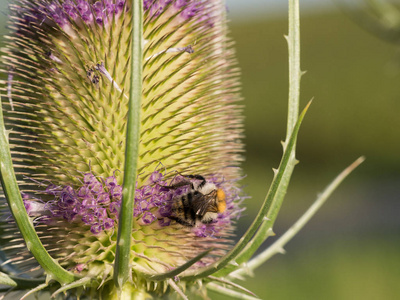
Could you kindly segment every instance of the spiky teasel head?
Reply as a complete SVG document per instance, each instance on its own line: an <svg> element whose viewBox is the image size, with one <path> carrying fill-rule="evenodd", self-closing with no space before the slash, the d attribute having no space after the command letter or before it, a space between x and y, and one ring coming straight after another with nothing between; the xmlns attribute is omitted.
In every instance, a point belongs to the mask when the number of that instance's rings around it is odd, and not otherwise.
<svg viewBox="0 0 400 300"><path fill-rule="evenodd" d="M9 139L15 166L26 209L46 249L63 267L79 276L93 278L91 291L113 291L113 274L125 157L126 121L130 80L130 62L131 2L122 0L86 1L30 1L20 0L11 6L10 27L12 31L2 57L3 69L8 75L2 89L6 127L10 130ZM240 214L240 192L235 183L239 176L238 165L240 161L242 123L239 106L237 74L225 27L224 7L220 1L175 0L171 1L144 1L144 53L140 140L131 253L131 281L137 290L163 292L169 284L154 280L156 275L169 272L209 249L210 253L191 267L192 269L212 263L228 250L234 221ZM190 226L177 217L174 205L184 195L195 194L201 177L221 194L225 194L226 209L219 209L218 216L206 222L197 222ZM27 251L22 251L21 239L10 234L3 250L11 257L18 250L19 256L16 265L19 271L33 271L34 264ZM2 225L5 232L13 232L14 224L7 222ZM9 213L4 209L3 218L9 218ZM200 177L184 177L198 173Z"/></svg>

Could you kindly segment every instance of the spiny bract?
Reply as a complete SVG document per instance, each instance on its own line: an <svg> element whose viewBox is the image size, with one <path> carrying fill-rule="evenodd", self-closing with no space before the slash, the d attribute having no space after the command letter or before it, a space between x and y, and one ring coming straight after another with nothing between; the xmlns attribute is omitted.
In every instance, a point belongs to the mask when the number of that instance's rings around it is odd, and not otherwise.
<svg viewBox="0 0 400 300"><path fill-rule="evenodd" d="M126 120L130 80L131 2L122 0L33 1L20 0L11 5L10 32L2 58L2 72L9 75L2 82L3 107L14 164L27 211L46 249L65 268L83 276L89 276L98 280L92 292L99 287L110 290L115 252L124 167ZM240 215L240 192L235 183L239 176L242 126L241 109L238 105L238 71L235 65L230 41L226 36L225 6L218 0L172 0L148 1L144 0L144 48L140 143L131 260L133 285L160 292L168 286L153 283L150 276L170 271L210 248L214 250L191 268L208 265L228 250L233 228L232 220ZM170 219L170 203L185 190L164 188L182 179L181 174L199 174L226 192L227 208L214 222L195 227L183 226ZM3 199L2 249L10 258L18 251L18 259L7 264L16 272L26 272L38 276L42 272L21 242Z"/></svg>

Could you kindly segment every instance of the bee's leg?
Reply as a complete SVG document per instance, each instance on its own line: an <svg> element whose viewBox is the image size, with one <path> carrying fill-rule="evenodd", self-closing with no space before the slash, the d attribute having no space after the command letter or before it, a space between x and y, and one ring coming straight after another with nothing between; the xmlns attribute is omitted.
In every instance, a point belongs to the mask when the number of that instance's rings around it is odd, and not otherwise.
<svg viewBox="0 0 400 300"><path fill-rule="evenodd" d="M169 190L172 190L177 188L173 186L169 186L159 185L160 187L165 188Z"/></svg>
<svg viewBox="0 0 400 300"><path fill-rule="evenodd" d="M191 189L194 189L194 187L193 183L189 180L185 180L185 181L178 182L177 184L170 185L172 186L176 186L177 187L189 185L191 186ZM205 180L202 176L198 175L184 175L177 171L176 171L179 175L185 178L189 178L191 179L195 178L196 179ZM200 176L202 178L196 178ZM174 177L173 182L175 179Z"/></svg>
<svg viewBox="0 0 400 300"><path fill-rule="evenodd" d="M199 175L182 175L182 176L193 179L201 180L201 182L198 186L198 188L202 188L206 183L206 179L203 176Z"/></svg>
<svg viewBox="0 0 400 300"><path fill-rule="evenodd" d="M161 187L166 188L171 190L173 189L177 189L177 188L190 185L193 189L193 184L189 181L180 181L182 182L178 182L178 183L167 186L160 185Z"/></svg>

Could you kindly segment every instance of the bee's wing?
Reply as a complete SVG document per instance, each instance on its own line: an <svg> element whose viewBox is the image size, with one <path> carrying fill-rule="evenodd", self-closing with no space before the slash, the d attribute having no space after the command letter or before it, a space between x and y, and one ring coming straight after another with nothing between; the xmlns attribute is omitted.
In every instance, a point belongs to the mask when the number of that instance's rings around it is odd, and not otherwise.
<svg viewBox="0 0 400 300"><path fill-rule="evenodd" d="M199 216L203 216L208 212L218 212L218 208L215 202L215 197L212 195L203 195L199 194L201 195L196 195L193 200L192 205L194 212Z"/></svg>

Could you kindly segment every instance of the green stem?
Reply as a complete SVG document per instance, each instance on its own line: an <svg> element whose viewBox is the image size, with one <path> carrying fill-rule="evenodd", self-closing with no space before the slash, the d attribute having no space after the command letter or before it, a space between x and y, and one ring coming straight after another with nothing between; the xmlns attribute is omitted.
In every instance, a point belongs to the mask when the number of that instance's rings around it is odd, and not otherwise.
<svg viewBox="0 0 400 300"><path fill-rule="evenodd" d="M302 73L300 67L300 27L299 4L299 0L289 0L289 31L286 37L288 45L289 59L289 89L288 112L287 131L285 140L287 141L291 135L299 114L300 92L300 82Z"/></svg>
<svg viewBox="0 0 400 300"><path fill-rule="evenodd" d="M140 115L142 91L142 64L143 30L143 0L132 0L132 19L131 26L132 30L131 45L132 49L131 58L131 81L129 97L129 109L127 117L126 149L125 156L123 191L123 196L119 220L118 236L115 265L114 270L114 282L121 289L129 277L131 268L130 261L134 205L134 200L136 180L140 133Z"/></svg>
<svg viewBox="0 0 400 300"><path fill-rule="evenodd" d="M51 257L42 244L26 211L17 182L14 171L12 161L8 140L8 135L5 129L3 118L2 105L0 99L0 178L4 193L9 205L9 207L16 223L26 243L28 249L33 255L45 271L49 277L58 281L59 283L64 284L72 282L75 278L74 274L67 271L63 268Z"/></svg>
<svg viewBox="0 0 400 300"><path fill-rule="evenodd" d="M300 31L299 0L289 0L289 27L287 39L289 56L289 86L288 109L287 129L286 138L284 145L284 149L292 133L298 118L300 98L300 84L302 73L300 67ZM287 168L285 169L283 177L284 179L277 194L276 200L272 203L267 215L268 221L264 221L252 241L243 251L237 260L239 264L248 260L267 238L273 234L271 228L276 219L288 187L292 173L297 162L295 158L295 153L296 147L294 145Z"/></svg>

